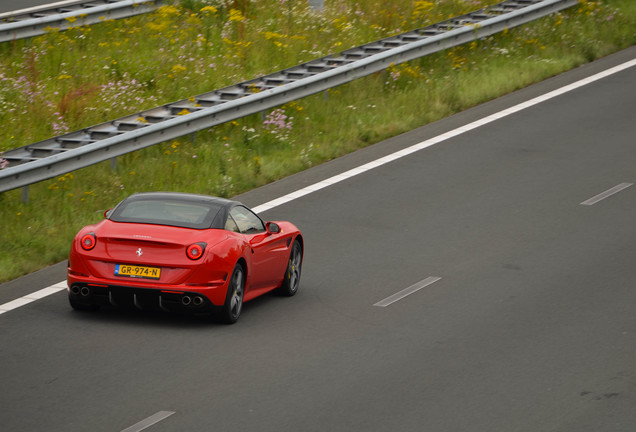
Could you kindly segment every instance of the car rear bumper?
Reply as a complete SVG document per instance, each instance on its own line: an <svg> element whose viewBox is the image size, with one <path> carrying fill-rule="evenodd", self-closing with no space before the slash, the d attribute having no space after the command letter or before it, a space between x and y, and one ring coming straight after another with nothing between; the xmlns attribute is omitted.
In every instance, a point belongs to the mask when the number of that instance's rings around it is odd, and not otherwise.
<svg viewBox="0 0 636 432"><path fill-rule="evenodd" d="M145 287L99 283L94 283L69 279L69 296L73 302L89 306L102 306L111 305L117 307L133 307L145 310L162 310L170 312L203 313L212 311L217 307L223 305L227 289L225 285L221 286L191 289L183 289L179 287Z"/></svg>

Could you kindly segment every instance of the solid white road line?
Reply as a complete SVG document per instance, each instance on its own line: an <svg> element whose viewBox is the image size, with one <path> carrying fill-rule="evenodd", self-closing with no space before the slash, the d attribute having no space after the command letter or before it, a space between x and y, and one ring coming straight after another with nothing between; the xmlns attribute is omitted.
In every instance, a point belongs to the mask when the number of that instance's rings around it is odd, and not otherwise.
<svg viewBox="0 0 636 432"><path fill-rule="evenodd" d="M174 414L176 412L168 411L161 411L121 431L122 432L138 432L143 430L157 423Z"/></svg>
<svg viewBox="0 0 636 432"><path fill-rule="evenodd" d="M409 155L413 153L432 146L513 114L574 90L636 65L636 59L627 62L594 75L509 108L458 128L417 144L363 165L286 195L253 208L257 214L271 209L337 183Z"/></svg>
<svg viewBox="0 0 636 432"><path fill-rule="evenodd" d="M374 304L373 306L384 307L388 306L418 291L423 288L441 280L441 277L435 277L431 276L391 296L390 296L383 300Z"/></svg>
<svg viewBox="0 0 636 432"><path fill-rule="evenodd" d="M40 299L57 292L67 289L67 285L66 281L61 281L61 282L27 295L17 299L4 304L0 305L0 314L4 313L32 302Z"/></svg>
<svg viewBox="0 0 636 432"><path fill-rule="evenodd" d="M586 205L590 206L595 204L600 201L621 191L633 185L633 183L622 183L618 185L581 203L581 205Z"/></svg>
<svg viewBox="0 0 636 432"><path fill-rule="evenodd" d="M258 206L251 209L257 213L261 213L297 199L316 191L335 184L378 167L457 136L548 100L574 90L631 67L636 66L636 59L627 62L543 95L504 110L435 137L345 172L309 186ZM5 304L0 305L0 314L33 301L33 296L46 290L45 289ZM57 284L48 288L53 288L61 284ZM48 294L62 290L58 289ZM29 301L22 300L27 298Z"/></svg>

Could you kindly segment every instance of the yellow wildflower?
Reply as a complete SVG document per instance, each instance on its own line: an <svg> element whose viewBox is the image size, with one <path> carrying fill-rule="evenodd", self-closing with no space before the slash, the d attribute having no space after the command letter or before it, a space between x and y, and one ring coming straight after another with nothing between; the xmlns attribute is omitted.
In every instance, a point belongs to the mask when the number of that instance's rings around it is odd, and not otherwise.
<svg viewBox="0 0 636 432"><path fill-rule="evenodd" d="M231 9L229 13L229 20L232 21L238 21L236 22L244 21L246 18L242 13L240 10L235 9Z"/></svg>
<svg viewBox="0 0 636 432"><path fill-rule="evenodd" d="M153 31L158 32L164 31L167 27L168 23L164 21L159 24L153 23L154 22L149 22L145 24L149 29Z"/></svg>
<svg viewBox="0 0 636 432"><path fill-rule="evenodd" d="M201 9L200 12L207 12L215 14L218 12L217 8L213 6L206 6Z"/></svg>
<svg viewBox="0 0 636 432"><path fill-rule="evenodd" d="M430 2L426 1L415 1L414 5L415 7L413 12L413 16L416 18L420 18L433 8L434 4Z"/></svg>
<svg viewBox="0 0 636 432"><path fill-rule="evenodd" d="M186 67L181 65L182 64L177 64L173 66L171 70L174 73L178 73L186 71L187 69Z"/></svg>
<svg viewBox="0 0 636 432"><path fill-rule="evenodd" d="M170 16L173 15L179 15L179 9L176 7L172 5L165 5L160 7L157 11L157 13L161 16L165 18Z"/></svg>
<svg viewBox="0 0 636 432"><path fill-rule="evenodd" d="M270 40L271 39L279 38L283 38L285 37L281 34L273 32L267 31L262 34L264 35L266 39Z"/></svg>

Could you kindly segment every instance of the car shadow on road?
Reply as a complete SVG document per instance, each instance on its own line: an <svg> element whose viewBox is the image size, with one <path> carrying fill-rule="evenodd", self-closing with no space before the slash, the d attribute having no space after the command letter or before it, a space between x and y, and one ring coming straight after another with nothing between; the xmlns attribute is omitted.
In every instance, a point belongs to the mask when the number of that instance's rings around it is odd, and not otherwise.
<svg viewBox="0 0 636 432"><path fill-rule="evenodd" d="M131 326L194 329L223 328L229 326L220 321L213 313L194 314L140 309L133 306L122 307L104 306L97 310L87 311L72 310L69 306L68 314L75 320L87 323ZM282 299L278 294L268 293L244 304L240 319L236 325L240 325L241 322L250 321L251 312L268 309L267 305Z"/></svg>

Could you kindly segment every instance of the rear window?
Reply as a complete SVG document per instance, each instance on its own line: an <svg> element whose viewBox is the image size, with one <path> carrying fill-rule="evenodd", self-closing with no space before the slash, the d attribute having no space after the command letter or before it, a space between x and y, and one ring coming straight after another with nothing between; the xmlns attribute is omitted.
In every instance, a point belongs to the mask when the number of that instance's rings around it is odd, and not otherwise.
<svg viewBox="0 0 636 432"><path fill-rule="evenodd" d="M222 207L210 202L198 202L164 199L144 199L142 200L126 200L116 207L114 211L110 216L110 220L117 222L137 223L156 224L198 229L203 229L210 228L215 217Z"/></svg>

